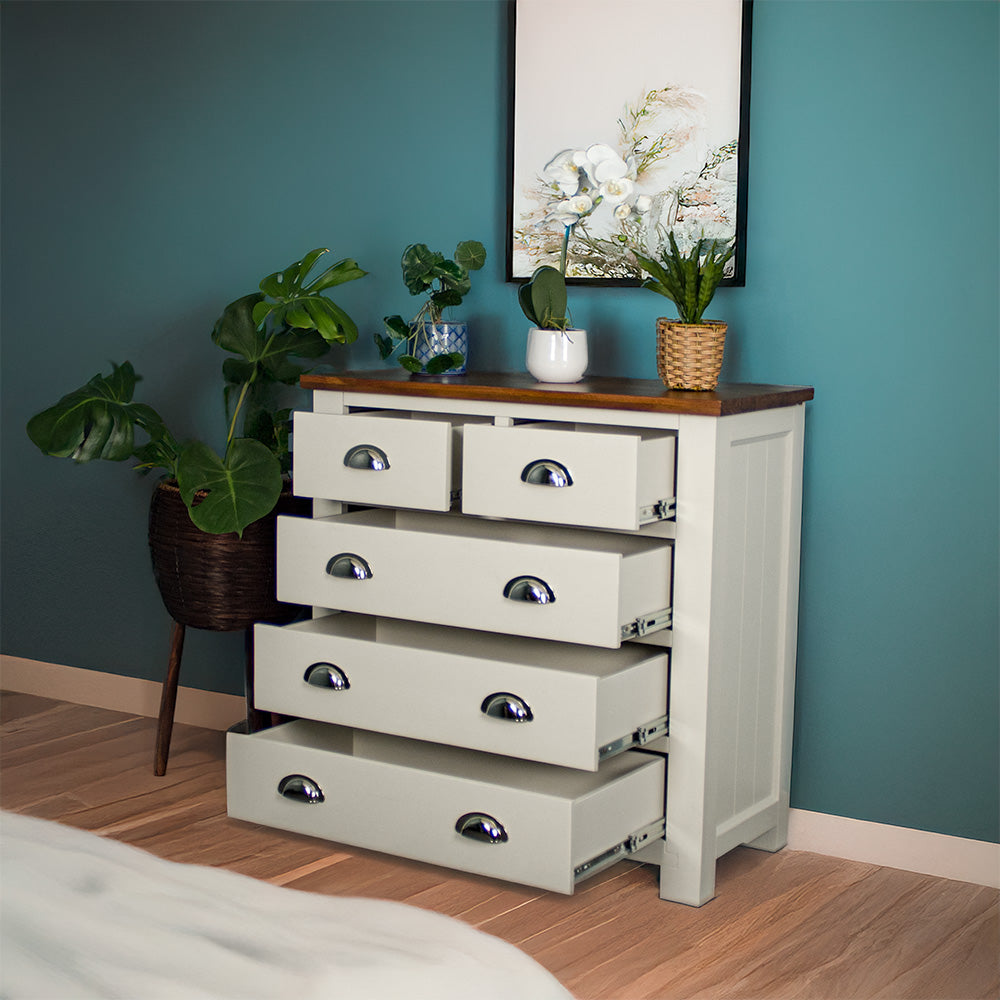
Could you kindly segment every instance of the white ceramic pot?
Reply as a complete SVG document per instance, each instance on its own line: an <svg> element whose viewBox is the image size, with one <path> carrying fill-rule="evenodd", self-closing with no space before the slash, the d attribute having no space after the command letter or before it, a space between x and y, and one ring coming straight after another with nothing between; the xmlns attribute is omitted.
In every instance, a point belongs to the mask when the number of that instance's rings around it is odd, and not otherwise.
<svg viewBox="0 0 1000 1000"><path fill-rule="evenodd" d="M541 382L560 383L572 383L580 381L587 369L588 359L587 335L585 330L572 328L565 331L531 328L528 333L526 356L526 367L528 372Z"/></svg>

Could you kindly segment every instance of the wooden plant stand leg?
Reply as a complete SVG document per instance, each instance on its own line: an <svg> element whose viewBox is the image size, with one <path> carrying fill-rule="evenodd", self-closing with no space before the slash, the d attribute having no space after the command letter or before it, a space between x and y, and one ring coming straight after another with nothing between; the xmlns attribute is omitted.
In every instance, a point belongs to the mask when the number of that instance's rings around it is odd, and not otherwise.
<svg viewBox="0 0 1000 1000"><path fill-rule="evenodd" d="M167 672L162 688L155 753L154 772L155 776L163 776L166 772L178 687L180 666L183 650L185 631L185 626L174 620L172 629L170 651Z"/></svg>

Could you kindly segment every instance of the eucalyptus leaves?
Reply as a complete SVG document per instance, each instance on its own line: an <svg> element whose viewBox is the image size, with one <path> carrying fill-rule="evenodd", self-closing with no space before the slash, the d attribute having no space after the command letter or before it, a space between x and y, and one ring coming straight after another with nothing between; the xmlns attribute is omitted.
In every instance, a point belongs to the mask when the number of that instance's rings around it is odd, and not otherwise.
<svg viewBox="0 0 1000 1000"><path fill-rule="evenodd" d="M441 323L443 309L460 305L471 288L470 271L480 270L486 262L487 253L481 242L468 240L458 243L453 260L438 252L432 251L424 244L411 244L403 252L401 262L403 280L411 295L427 295L426 300L414 318L408 324L400 315L386 316L384 320L386 335L375 334L375 342L381 358L385 360L405 347L405 352L397 356L402 368L414 373L439 374L460 366L465 360L461 353L445 352L434 355L425 364L416 357L419 341L426 336L425 327Z"/></svg>
<svg viewBox="0 0 1000 1000"><path fill-rule="evenodd" d="M224 395L228 424L225 452L221 456L201 440L179 444L155 409L132 398L139 378L130 362L112 365L111 375L98 374L29 421L26 429L31 440L48 456L72 458L78 464L100 458L112 461L138 460L140 469L162 468L177 482L194 524L212 534L237 533L275 508L289 464L290 410L277 407L272 396L277 385L295 385L305 369L291 359L317 359L335 344L354 342L359 334L353 319L322 292L365 275L353 259L340 260L309 281L309 274L327 249L319 249L259 282L260 291L230 302L213 328L212 342L231 354L223 363ZM149 438L138 446L134 437L137 428Z"/></svg>

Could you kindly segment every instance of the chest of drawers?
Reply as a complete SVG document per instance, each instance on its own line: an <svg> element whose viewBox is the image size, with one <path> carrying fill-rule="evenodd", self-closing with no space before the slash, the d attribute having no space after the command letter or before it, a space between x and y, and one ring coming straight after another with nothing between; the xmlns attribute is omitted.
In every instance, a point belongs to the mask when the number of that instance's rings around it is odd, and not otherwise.
<svg viewBox="0 0 1000 1000"><path fill-rule="evenodd" d="M278 597L314 608L312 619L284 627L256 626L256 708L296 718L263 733L228 736L227 789L230 816L561 892L625 856L659 865L661 898L698 905L714 895L715 859L741 843L777 851L786 838L796 622L804 403L813 395L806 387L724 386L714 393L669 393L657 382L597 378L569 386L540 385L516 374L429 380L382 372L308 377L314 412L295 414L294 481L297 493L314 498L314 518L282 518L278 530Z"/></svg>

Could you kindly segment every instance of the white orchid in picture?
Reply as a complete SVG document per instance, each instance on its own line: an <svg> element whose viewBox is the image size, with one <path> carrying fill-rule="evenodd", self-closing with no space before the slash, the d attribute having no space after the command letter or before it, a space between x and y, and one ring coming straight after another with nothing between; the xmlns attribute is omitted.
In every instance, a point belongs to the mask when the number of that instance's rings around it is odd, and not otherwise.
<svg viewBox="0 0 1000 1000"><path fill-rule="evenodd" d="M692 246L704 237L726 243L735 239L737 173L735 140L712 150L705 139L707 114L705 96L690 87L672 86L646 91L634 105L626 104L618 121L618 147L599 141L554 153L524 194L531 207L522 212L514 233L515 250L530 267L551 263L569 277L640 278L642 273L630 249L655 258L672 232L681 248Z"/></svg>

